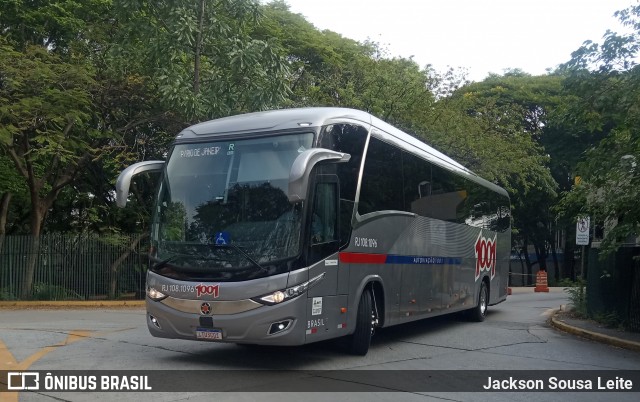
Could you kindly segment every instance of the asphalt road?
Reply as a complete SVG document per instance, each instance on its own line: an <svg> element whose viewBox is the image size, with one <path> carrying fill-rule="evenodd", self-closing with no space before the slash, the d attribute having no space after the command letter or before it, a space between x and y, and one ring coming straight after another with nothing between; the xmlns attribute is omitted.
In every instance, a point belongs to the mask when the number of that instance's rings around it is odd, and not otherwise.
<svg viewBox="0 0 640 402"><path fill-rule="evenodd" d="M467 372L459 370L483 370L489 375L499 370L543 370L536 373L555 373L561 370L640 370L640 353L621 349L580 339L553 329L546 322L552 309L568 302L564 292L534 293L529 291L510 296L507 302L491 308L487 320L482 323L469 322L459 315L436 318L381 330L377 333L367 356L357 357L346 354L340 342L333 341L299 347L251 347L229 344L196 342L153 338L148 334L143 309L58 309L0 310L0 370L173 370L177 373L190 373L183 370L387 370L388 374L403 370L457 370L463 379ZM532 397L539 401L598 401L604 399L637 401L640 395L636 392L630 393L574 392L561 394L552 392L536 393L523 392L491 393L414 391L409 393L387 392L358 393L354 392L279 392L287 389L286 383L275 386L274 392L239 392L247 389L244 381L236 386L232 382L225 388L231 392L205 393L191 392L111 393L29 392L0 394L1 401L19 401L150 400L152 396L155 401L262 400L271 401L334 400L400 401L429 400L480 401L489 400L508 401L529 401Z"/></svg>

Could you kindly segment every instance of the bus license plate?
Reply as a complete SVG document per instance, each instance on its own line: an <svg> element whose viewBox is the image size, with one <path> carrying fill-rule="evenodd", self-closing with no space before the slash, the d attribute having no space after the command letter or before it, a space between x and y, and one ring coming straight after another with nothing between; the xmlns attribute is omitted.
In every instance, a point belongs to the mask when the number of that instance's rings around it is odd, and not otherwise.
<svg viewBox="0 0 640 402"><path fill-rule="evenodd" d="M218 329L198 328L197 327L196 333L196 337L197 339L208 340L221 340L222 338L222 330Z"/></svg>

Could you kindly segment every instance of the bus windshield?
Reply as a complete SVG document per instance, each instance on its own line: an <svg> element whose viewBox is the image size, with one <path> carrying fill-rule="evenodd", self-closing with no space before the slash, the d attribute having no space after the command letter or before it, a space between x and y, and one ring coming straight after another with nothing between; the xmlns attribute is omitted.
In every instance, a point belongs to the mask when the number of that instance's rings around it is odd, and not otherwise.
<svg viewBox="0 0 640 402"><path fill-rule="evenodd" d="M160 185L153 219L152 242L156 249L156 267L172 268L176 271L198 273L200 277L227 281L244 280L276 273L271 262L286 260L299 255L301 222L301 206L288 201L287 194L289 174L293 162L299 154L312 146L313 133L294 134L227 141L200 143L178 144L172 150Z"/></svg>

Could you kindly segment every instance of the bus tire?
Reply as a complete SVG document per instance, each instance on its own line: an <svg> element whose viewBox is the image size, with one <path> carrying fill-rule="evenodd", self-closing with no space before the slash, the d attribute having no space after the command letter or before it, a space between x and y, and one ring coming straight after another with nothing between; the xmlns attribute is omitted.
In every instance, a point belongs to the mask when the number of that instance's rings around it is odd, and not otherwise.
<svg viewBox="0 0 640 402"><path fill-rule="evenodd" d="M355 331L350 337L349 342L349 351L351 354L363 356L367 354L370 344L373 331L373 325L372 318L373 310L371 292L367 289L362 293L358 307Z"/></svg>
<svg viewBox="0 0 640 402"><path fill-rule="evenodd" d="M486 318L488 307L489 298L488 289L485 281L482 280L480 290L478 296L478 302L476 306L469 311L471 320L477 322L482 322Z"/></svg>

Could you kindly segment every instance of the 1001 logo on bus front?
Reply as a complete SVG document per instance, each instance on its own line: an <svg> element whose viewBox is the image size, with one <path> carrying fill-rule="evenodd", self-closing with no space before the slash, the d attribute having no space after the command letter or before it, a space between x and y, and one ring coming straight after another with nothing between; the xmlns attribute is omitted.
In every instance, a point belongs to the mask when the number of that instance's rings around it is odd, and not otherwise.
<svg viewBox="0 0 640 402"><path fill-rule="evenodd" d="M475 255L476 259L475 280L479 278L482 272L486 271L490 273L490 278L493 279L495 275L496 265L496 253L497 235L495 235L493 239L488 239L482 236L482 230L479 234L475 244Z"/></svg>
<svg viewBox="0 0 640 402"><path fill-rule="evenodd" d="M205 285L201 283L195 286L196 295L199 299L202 295L209 295L213 297L214 298L218 298L219 296L219 285Z"/></svg>

